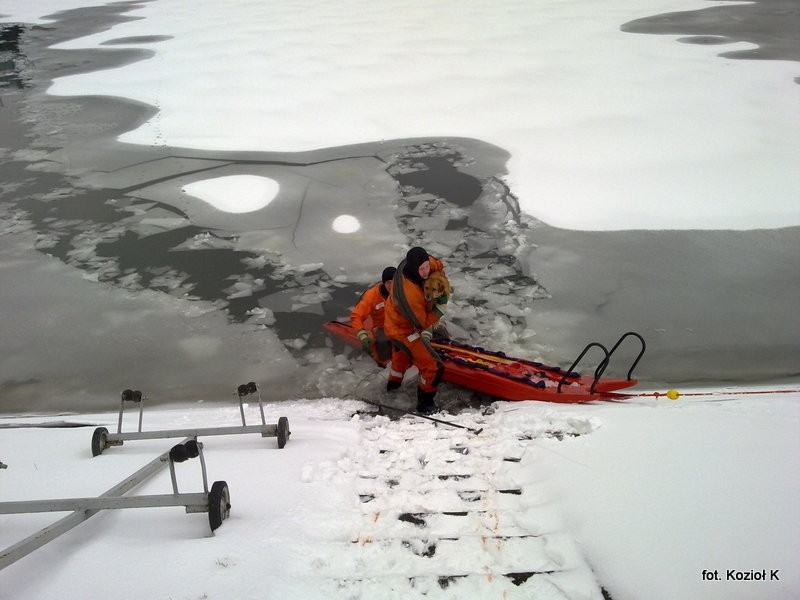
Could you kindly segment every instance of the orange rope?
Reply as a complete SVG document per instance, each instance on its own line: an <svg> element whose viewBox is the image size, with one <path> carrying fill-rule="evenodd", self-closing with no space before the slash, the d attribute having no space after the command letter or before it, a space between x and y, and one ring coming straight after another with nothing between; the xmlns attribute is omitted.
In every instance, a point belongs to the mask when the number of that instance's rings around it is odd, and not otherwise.
<svg viewBox="0 0 800 600"><path fill-rule="evenodd" d="M746 390L723 392L722 391L708 392L679 393L679 396L700 396L723 395L738 395L761 394L797 393L800 393L800 389L786 389L782 390ZM637 397L650 396L659 397L668 395L668 393L658 392L652 392L654 393L631 394L631 396L639 396Z"/></svg>

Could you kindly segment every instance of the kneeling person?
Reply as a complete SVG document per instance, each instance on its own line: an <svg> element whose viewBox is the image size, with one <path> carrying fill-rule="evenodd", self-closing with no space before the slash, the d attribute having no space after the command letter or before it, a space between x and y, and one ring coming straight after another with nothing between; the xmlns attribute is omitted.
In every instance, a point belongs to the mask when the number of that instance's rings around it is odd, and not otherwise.
<svg viewBox="0 0 800 600"><path fill-rule="evenodd" d="M365 352L371 355L380 366L385 366L391 357L391 345L384 332L384 325L385 303L391 292L396 271L395 267L386 267L382 273L382 280L364 292L359 301L351 312L350 319L351 325L355 330Z"/></svg>

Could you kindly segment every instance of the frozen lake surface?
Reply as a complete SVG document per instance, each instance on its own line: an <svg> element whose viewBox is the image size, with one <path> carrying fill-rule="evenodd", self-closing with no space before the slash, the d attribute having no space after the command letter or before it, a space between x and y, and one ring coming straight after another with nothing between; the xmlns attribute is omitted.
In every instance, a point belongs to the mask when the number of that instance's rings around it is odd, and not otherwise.
<svg viewBox="0 0 800 600"><path fill-rule="evenodd" d="M770 380L795 375L800 358L795 332L800 324L793 300L800 285L798 227L701 230L706 217L674 205L694 227L585 232L587 214L604 218L602 193L589 213L583 201L563 187L563 213L578 229L554 227L526 212L533 199L511 185L525 168L510 150L476 138L444 136L385 139L292 152L248 149L206 149L168 145L170 107L66 90L81 73L98 78L127 66L152 70L161 50L179 34L129 19L135 4L66 11L45 26L4 26L2 140L4 150L0 249L4 281L0 299L9 316L2 342L0 381L3 408L98 406L127 386L150 390L155 399L219 398L241 380L271 381L276 396L350 393L358 357L338 358L320 327L326 320L345 317L360 293L386 265L398 263L406 248L419 243L444 259L457 290L450 313L451 332L462 340L566 366L590 340L610 345L624 331L638 330L649 344L638 376L651 383ZM760 64L795 64L792 45L781 41L788 18L775 22L785 3L760 3L747 8L752 28L732 32L725 18L734 8L630 20L624 30L696 36L679 39L706 47L712 34L732 45L744 41L769 48ZM620 204L629 215L656 205L645 198L624 197ZM575 173L562 181L583 180L591 189L596 168L582 168L576 153ZM151 131L151 144L119 143L131 131ZM595 139L596 132L578 121L567 126L571 136ZM769 181L771 171L745 159L754 181ZM106 35L95 50L69 40ZM325 370L343 365L348 375L333 383ZM650 113L647 123L668 125L669 116ZM211 133L216 125L206 117L194 125ZM789 78L788 100L796 101L799 87ZM356 229L336 229L335 222L350 218ZM685 52L681 45L665 39L668 52ZM796 151L796 134L780 142ZM86 89L97 88L99 79L82 80ZM120 35L101 33L115 23ZM715 14L698 24L696 14ZM649 172L633 164L629 173ZM650 36L632 37L644 45ZM141 24L149 31L126 30Z"/></svg>

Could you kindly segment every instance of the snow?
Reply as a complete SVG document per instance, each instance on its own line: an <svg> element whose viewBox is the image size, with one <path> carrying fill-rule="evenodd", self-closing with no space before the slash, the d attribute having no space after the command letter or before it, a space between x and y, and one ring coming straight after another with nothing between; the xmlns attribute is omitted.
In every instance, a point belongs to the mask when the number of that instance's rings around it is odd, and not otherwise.
<svg viewBox="0 0 800 600"><path fill-rule="evenodd" d="M269 402L268 423L287 415L293 434L285 449L258 435L202 438L211 480L226 479L232 491L232 516L211 536L204 517L172 508L104 512L1 573L0 599L84 598L111 593L120 598L601 598L603 586L615 599L799 598L800 494L800 393L739 394L753 388L692 390L676 402L645 396L622 403L573 406L499 402L486 414L472 408L444 418L482 431L479 435L422 420L353 415L367 406L344 398L375 368L366 361L316 348L306 358L330 399ZM398 138L444 136L479 138L511 152L506 180L526 212L550 224L573 229L756 229L797 225L800 149L796 62L722 60L719 51L750 47L744 43L707 46L675 43L675 37L620 33L619 24L646 15L728 4L695 0L608 0L602 8L585 1L483 3L408 1L400 12L386 1L238 3L169 1L143 3L128 14L140 17L61 48L103 48L112 40L152 37L127 46L152 50L154 57L119 68L60 78L49 92L56 95L115 95L158 106L157 116L119 137L123 143L226 150L297 151ZM169 295L138 289L134 272L118 287L85 285L81 273L34 252L57 240L39 239L12 215L4 235L3 279L15 283L0 290L4 308L24 296L34 324L7 322L3 334L12 349L2 361L19 386L38 380L43 364L63 382L75 373L123 389L131 372L146 373L136 384L184 402L145 412L145 429L238 424L238 412L218 382L292 375L302 369L272 330L273 311L253 308L249 322L230 325L220 313L185 296L185 274L165 267L155 280ZM2 428L0 435L0 501L97 495L170 447L166 440L130 442L92 459L88 448L92 426L117 427L114 410L109 413L0 417L0 426L70 421L90 428ZM279 202L283 181L232 174L186 184L185 212L204 224ZM95 281L104 273L96 244L127 229L145 235L186 225L188 221L140 204L148 217L107 232L84 232L69 259L98 262ZM364 277L329 242L287 250L287 268L297 279L326 265L342 282ZM404 239L379 227L392 213L346 214L332 204L318 221L346 236L364 229L389 240L393 258ZM495 284L503 268L486 264L485 272L457 282L463 292L480 286L490 306L510 316L522 313ZM86 6L86 0L4 1L2 20L36 21L53 11ZM0 548L8 547L61 515L0 515ZM310 311L331 292L323 288L285 297L287 309ZM727 581L727 570L778 570L780 581ZM235 242L200 233L178 249L231 248ZM231 300L264 288L264 279L244 277L224 291ZM198 491L201 482L196 463L179 465L180 491ZM500 346L534 331L515 332L500 317L488 324ZM136 493L168 493L170 480L163 472ZM28 169L47 171L47 152L31 149L14 155L40 161ZM553 570L517 585L502 573ZM202 398L186 398L186 379L206 390ZM398 515L429 513L423 529ZM471 502L457 493L476 490L485 493ZM180 372L166 358L186 357ZM47 192L49 200L71 194L61 189ZM350 173L336 181L343 197ZM308 342L298 337L286 344L300 349ZM281 398L280 390L270 387L264 398ZM260 418L251 402L247 422ZM62 351L85 339L80 352ZM297 234L318 237L319 226Z"/></svg>
<svg viewBox="0 0 800 600"><path fill-rule="evenodd" d="M774 588L754 582L721 583L701 581L702 569L718 570L724 582L727 569L750 570L791 563L800 550L797 500L800 484L797 474L799 442L796 435L799 415L795 397L768 396L739 397L722 393L708 397L644 403L634 406L597 406L597 415L605 425L568 453L571 462L555 455L552 460L553 468L564 471L560 487L570 516L570 525L590 556L604 556L597 568L598 578L615 582L625 591L613 597L632 598L789 598L797 595L799 581L788 571L780 571L786 579Z"/></svg>
<svg viewBox="0 0 800 600"><path fill-rule="evenodd" d="M361 227L359 220L353 215L340 215L333 220L332 224L332 228L339 233L353 233L359 230Z"/></svg>
<svg viewBox="0 0 800 600"><path fill-rule="evenodd" d="M796 598L800 587L795 558L800 550L800 523L797 518L800 463L800 393L771 393L763 386L759 395L741 394L742 389L691 390L676 401L646 395L620 403L577 405L499 402L452 415L433 416L481 432L477 433L410 416L391 421L359 401L334 399L265 402L267 425L286 415L292 434L282 451L274 438L251 434L201 437L210 482L226 480L231 493L231 516L211 535L206 514L186 514L182 508L148 508L105 511L4 570L1 597L37 600L113 595L119 599L160 598L317 599L340 598L602 598L601 586L617 600L645 598L719 599ZM117 412L74 415L34 415L0 419L2 461L9 466L0 472L4 501L97 496L181 440L131 440L91 457L90 442L94 424L116 432ZM173 405L144 411L143 431L240 425L239 407L233 402ZM0 547L8 547L64 515L44 513L0 516ZM179 493L203 491L198 460L176 465ZM128 495L168 494L172 486L166 469ZM767 581L727 581L727 571L767 570ZM261 422L257 401L250 399L245 410L249 425ZM127 409L123 431L135 431L139 411ZM504 574L546 571L517 585ZM74 428L42 428L47 423L87 424ZM719 573L720 581L704 581L703 571ZM774 569L780 581L768 580Z"/></svg>
<svg viewBox="0 0 800 600"><path fill-rule="evenodd" d="M236 213L245 213L259 210L267 206L279 192L279 185L276 181L264 177L249 175L235 175L202 180L188 184L182 188L184 192L207 202L217 209L225 212Z"/></svg>
<svg viewBox="0 0 800 600"><path fill-rule="evenodd" d="M526 212L555 227L591 230L650 229L747 229L784 227L800 223L796 191L800 186L800 118L796 64L789 61L751 61L718 58L720 52L751 48L747 42L709 45L675 43L677 36L638 35L620 32L620 24L644 16L727 4L694 0L605 1L601 11L587 1L549 2L505 1L501 11L489 3L465 5L455 0L404 2L401 12L389 1L340 0L323 4L310 0L275 3L239 0L234 11L227 2L146 2L128 13L136 18L97 34L58 45L65 49L102 47L107 42L155 51L155 57L118 68L58 78L48 93L66 96L92 94L121 96L159 107L157 115L118 139L135 144L227 150L301 151L389 139L428 136L473 137L510 151L507 180ZM28 3L13 1L3 8L14 18L33 15ZM124 43L154 33L172 36L157 43Z"/></svg>

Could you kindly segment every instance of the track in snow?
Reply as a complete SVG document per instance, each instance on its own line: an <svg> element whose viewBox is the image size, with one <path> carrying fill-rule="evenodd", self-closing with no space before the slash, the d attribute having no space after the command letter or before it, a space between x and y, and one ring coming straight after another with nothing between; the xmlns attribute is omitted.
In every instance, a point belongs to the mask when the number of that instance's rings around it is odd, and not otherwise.
<svg viewBox="0 0 800 600"><path fill-rule="evenodd" d="M594 424L561 416L520 422L504 414L482 415L478 413L453 416L460 425L485 429L479 436L410 416L393 421L385 417L359 417L360 445L335 465L341 478L350 482L358 499L353 502L355 528L349 534L322 540L311 559L314 575L323 577L336 595L347 599L392 597L437 599L475 597L508 598L603 598L603 593L592 572L562 524L556 507L542 490L544 474L537 471L535 441L541 438L579 435L593 430Z"/></svg>

